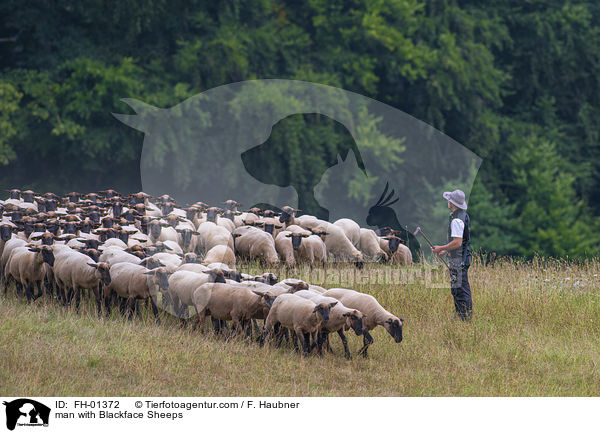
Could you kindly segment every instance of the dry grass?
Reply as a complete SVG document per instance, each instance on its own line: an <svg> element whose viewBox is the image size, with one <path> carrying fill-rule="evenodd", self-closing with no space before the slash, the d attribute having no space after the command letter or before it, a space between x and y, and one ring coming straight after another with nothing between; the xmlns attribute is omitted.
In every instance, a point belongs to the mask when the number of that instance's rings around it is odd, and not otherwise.
<svg viewBox="0 0 600 433"><path fill-rule="evenodd" d="M356 275L351 267L336 265L328 269L325 285L351 287L375 295L383 306L406 320L403 342L396 345L380 326L373 333L376 342L370 349L370 358L345 361L338 336L331 336L335 354L302 359L289 348L260 347L245 340L203 336L189 328L181 329L172 317L166 317L161 326L156 326L150 315L127 323L115 311L110 318L96 319L91 304L78 314L40 298L31 306L13 294L0 297L0 395L117 395L238 396L255 395L278 396L583 396L598 395L600 388L600 266L597 260L575 265L564 262L538 260L526 265L505 260L486 267L475 261L470 273L474 296L475 315L472 323L466 324L453 318L451 295L443 282L444 272L431 273L429 267L413 267L411 276L395 283L376 281L374 272L385 267L371 264ZM354 283L335 281L342 270L354 276ZM348 333L353 354L363 341ZM306 276L311 270L303 269L296 274Z"/></svg>

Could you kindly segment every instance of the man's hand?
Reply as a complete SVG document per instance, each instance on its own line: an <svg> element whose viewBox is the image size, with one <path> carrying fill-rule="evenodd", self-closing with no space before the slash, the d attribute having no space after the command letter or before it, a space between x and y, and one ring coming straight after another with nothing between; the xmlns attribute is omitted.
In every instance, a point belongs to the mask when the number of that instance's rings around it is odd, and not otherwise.
<svg viewBox="0 0 600 433"><path fill-rule="evenodd" d="M444 248L444 246L435 246L432 248L432 252L436 254L439 257L443 256L447 251Z"/></svg>

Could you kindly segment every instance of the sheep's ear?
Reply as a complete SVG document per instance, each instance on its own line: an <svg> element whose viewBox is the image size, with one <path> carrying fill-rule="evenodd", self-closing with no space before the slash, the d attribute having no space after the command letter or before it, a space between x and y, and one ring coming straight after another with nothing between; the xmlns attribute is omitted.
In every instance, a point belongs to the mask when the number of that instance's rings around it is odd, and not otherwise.
<svg viewBox="0 0 600 433"><path fill-rule="evenodd" d="M198 236L200 235L200 232L194 231L192 231L192 234Z"/></svg>
<svg viewBox="0 0 600 433"><path fill-rule="evenodd" d="M338 302L336 301L337 302L333 302L329 304L329 307L332 308L336 305L337 305Z"/></svg>
<svg viewBox="0 0 600 433"><path fill-rule="evenodd" d="M167 245L163 244L163 247L167 250L172 251L173 249Z"/></svg>
<svg viewBox="0 0 600 433"><path fill-rule="evenodd" d="M306 238L310 236L311 235L306 234L302 234L301 237Z"/></svg>
<svg viewBox="0 0 600 433"><path fill-rule="evenodd" d="M183 233L184 230L182 229L174 229L179 233Z"/></svg>
<svg viewBox="0 0 600 433"><path fill-rule="evenodd" d="M41 251L41 249L37 247L31 247L27 249L31 252L35 252L36 253Z"/></svg>
<svg viewBox="0 0 600 433"><path fill-rule="evenodd" d="M274 225L274 227L278 229L283 228L283 226L281 225Z"/></svg>
<svg viewBox="0 0 600 433"><path fill-rule="evenodd" d="M264 293L256 291L254 291L252 292L258 296L263 297L266 295Z"/></svg>
<svg viewBox="0 0 600 433"><path fill-rule="evenodd" d="M344 317L351 317L353 313L351 312L347 312L341 315Z"/></svg>
<svg viewBox="0 0 600 433"><path fill-rule="evenodd" d="M153 275L155 273L154 270L150 270L150 271L145 272L142 274L147 275Z"/></svg>
<svg viewBox="0 0 600 433"><path fill-rule="evenodd" d="M33 236L29 239L36 240L40 240L42 236L41 235L39 236Z"/></svg>
<svg viewBox="0 0 600 433"><path fill-rule="evenodd" d="M292 237L292 236L291 232L290 234L285 235L285 237Z"/></svg>
<svg viewBox="0 0 600 433"><path fill-rule="evenodd" d="M391 324L393 323L393 319L392 318L388 318L386 321L386 323Z"/></svg>
<svg viewBox="0 0 600 433"><path fill-rule="evenodd" d="M87 262L88 266L95 268L98 268L98 264L94 263L88 263Z"/></svg>
<svg viewBox="0 0 600 433"><path fill-rule="evenodd" d="M169 224L165 223L161 223L161 225L160 223L161 227L169 227Z"/></svg>

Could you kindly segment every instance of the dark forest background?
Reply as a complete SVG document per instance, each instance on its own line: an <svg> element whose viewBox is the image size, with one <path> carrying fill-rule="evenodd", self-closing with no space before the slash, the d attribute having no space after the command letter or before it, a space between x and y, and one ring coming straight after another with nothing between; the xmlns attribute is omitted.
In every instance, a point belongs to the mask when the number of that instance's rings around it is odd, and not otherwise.
<svg viewBox="0 0 600 433"><path fill-rule="evenodd" d="M212 87L248 79L277 78L298 79L342 87L396 107L432 125L484 158L469 201L475 246L499 254L569 256L586 256L598 254L600 210L600 3L592 1L500 0L494 2L435 0L361 0L255 1L145 0L122 1L78 0L5 0L0 3L0 188L30 188L42 192L92 191L110 188L132 193L141 189L139 165L143 134L118 122L110 112L131 112L119 99L129 96L159 107L169 107ZM297 152L300 145L313 167L331 156L331 148L342 140L340 129L319 120L317 129L308 116L292 117L280 143L281 152ZM289 158L284 170L310 179L312 167L300 158Z"/></svg>

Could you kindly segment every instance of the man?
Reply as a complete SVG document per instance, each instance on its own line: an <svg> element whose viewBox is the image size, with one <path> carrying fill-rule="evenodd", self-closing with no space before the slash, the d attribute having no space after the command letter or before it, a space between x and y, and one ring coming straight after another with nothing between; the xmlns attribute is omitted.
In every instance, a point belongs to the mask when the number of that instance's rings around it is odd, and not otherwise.
<svg viewBox="0 0 600 433"><path fill-rule="evenodd" d="M470 240L470 220L469 216L466 212L467 206L464 192L460 190L443 193L443 198L448 201L448 207L451 211L448 227L448 244L440 246L435 246L431 249L439 258L448 252L448 264L450 269L451 287L451 292L453 296L456 313L459 318L463 320L470 320L472 313L472 302L470 286L468 280L468 271L470 264L470 252L469 248Z"/></svg>

